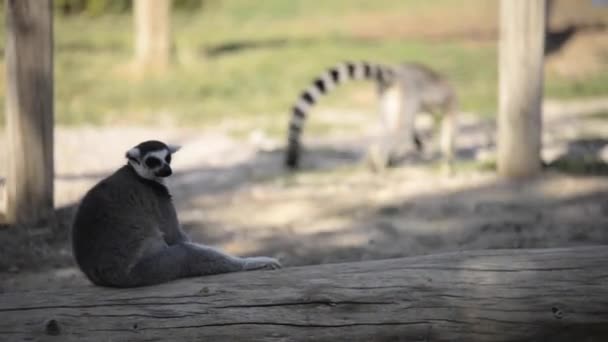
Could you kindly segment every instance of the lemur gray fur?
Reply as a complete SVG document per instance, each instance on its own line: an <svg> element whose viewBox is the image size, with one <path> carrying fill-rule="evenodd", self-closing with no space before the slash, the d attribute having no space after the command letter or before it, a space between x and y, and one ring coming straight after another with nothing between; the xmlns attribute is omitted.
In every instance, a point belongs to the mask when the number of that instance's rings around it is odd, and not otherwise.
<svg viewBox="0 0 608 342"><path fill-rule="evenodd" d="M192 242L180 227L170 193L163 180L172 174L171 156L180 148L152 140L139 144L126 152L127 164L93 187L82 199L73 223L72 238L74 256L79 267L92 283L102 286L119 287L131 287L157 284L180 278L249 270L280 268L280 263L275 259L267 257L255 257L243 258L229 255L210 247Z"/></svg>
<svg viewBox="0 0 608 342"><path fill-rule="evenodd" d="M348 80L371 80L376 83L379 95L380 113L385 131L383 140L371 148L368 157L374 168L381 168L392 165L402 159L412 151L414 146L419 150L423 147L414 125L416 114L420 112L438 112L441 117L441 131L440 148L445 162L449 167L453 161L454 149L455 123L457 112L457 97L454 89L445 78L427 67L417 63L408 63L392 66L361 61L359 62L344 62L328 69L320 76L314 80L310 86L302 92L292 109L289 122L287 147L285 163L289 168L297 168L300 162L302 130L309 111L320 98L338 85Z"/></svg>

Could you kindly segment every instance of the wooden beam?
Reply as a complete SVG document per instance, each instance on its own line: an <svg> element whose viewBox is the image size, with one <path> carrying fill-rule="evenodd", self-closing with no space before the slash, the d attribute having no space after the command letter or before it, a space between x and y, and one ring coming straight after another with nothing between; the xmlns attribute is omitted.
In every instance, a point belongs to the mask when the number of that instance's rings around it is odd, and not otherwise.
<svg viewBox="0 0 608 342"><path fill-rule="evenodd" d="M608 246L528 250L493 250L454 253L387 260L288 268L280 270L238 273L187 279L157 286L131 289L112 289L89 286L52 290L0 294L0 340L115 341L303 341L558 341L608 341Z"/></svg>
<svg viewBox="0 0 608 342"><path fill-rule="evenodd" d="M8 162L6 188L7 194L7 220L11 223L35 222L52 217L53 211L53 55L52 0L5 0L5 6L7 27L5 52L6 66L6 101L8 148Z"/></svg>
<svg viewBox="0 0 608 342"><path fill-rule="evenodd" d="M497 163L499 175L510 178L528 177L539 173L541 168L540 154L541 142L541 106L543 94L543 64L545 29L545 0L501 0L500 7L499 79L499 102L497 154Z"/></svg>

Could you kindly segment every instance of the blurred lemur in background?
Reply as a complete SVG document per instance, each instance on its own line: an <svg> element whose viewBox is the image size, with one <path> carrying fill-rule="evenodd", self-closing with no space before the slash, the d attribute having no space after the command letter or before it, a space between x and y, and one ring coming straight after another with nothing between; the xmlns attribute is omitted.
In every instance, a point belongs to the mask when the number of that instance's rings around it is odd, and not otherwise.
<svg viewBox="0 0 608 342"><path fill-rule="evenodd" d="M74 256L81 270L95 285L118 287L131 287L156 284L180 278L250 270L280 268L280 263L271 257L255 257L243 258L229 255L210 247L192 242L180 227L170 193L164 183L164 178L172 175L171 156L180 148L157 141L145 141L126 152L128 163L113 174L96 185L85 195L79 207L73 224L72 239Z"/></svg>
<svg viewBox="0 0 608 342"><path fill-rule="evenodd" d="M445 165L450 169L453 159L457 109L457 97L454 89L445 78L432 70L420 64L409 63L393 66L364 62L344 62L330 68L312 82L310 86L302 92L292 109L288 130L288 142L285 163L289 168L297 168L301 158L301 136L309 110L325 95L338 85L348 80L373 80L377 85L379 96L380 114L384 127L383 139L369 149L368 160L374 169L382 169L395 164L404 159L415 150L421 150L422 143L415 127L415 116L420 112L437 113L441 118L440 148Z"/></svg>

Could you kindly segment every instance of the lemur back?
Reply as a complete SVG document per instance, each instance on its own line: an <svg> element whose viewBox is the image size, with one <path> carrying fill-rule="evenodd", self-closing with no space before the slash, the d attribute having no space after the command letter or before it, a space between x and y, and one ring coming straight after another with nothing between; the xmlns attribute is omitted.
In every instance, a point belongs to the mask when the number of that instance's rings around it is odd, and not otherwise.
<svg viewBox="0 0 608 342"><path fill-rule="evenodd" d="M176 232L179 228L176 214L169 193L163 185L140 178L130 166L125 165L113 174L93 187L84 197L75 219L74 226L80 228L73 231L73 241L78 241L74 249L74 256L86 275L95 283L103 285L111 285L116 282L108 277L124 278L136 260L147 251L162 249L165 245L163 229L168 232ZM114 270L109 274L103 274L106 267ZM116 253L103 253L110 250Z"/></svg>
<svg viewBox="0 0 608 342"><path fill-rule="evenodd" d="M327 94L338 85L351 80L370 80L376 83L380 97L380 112L385 123L386 133L385 141L380 146L382 163L389 164L412 146L421 148L421 142L415 130L414 123L414 115L421 111L442 113L444 117L442 124L442 151L446 159L451 161L453 148L454 118L457 108L456 94L445 78L427 67L420 64L409 63L393 66L360 61L362 62L344 62L328 69L311 83L309 87L302 92L292 109L288 129L288 142L285 163L289 168L297 168L300 159L301 149L301 138L305 122L309 112L322 96Z"/></svg>
<svg viewBox="0 0 608 342"><path fill-rule="evenodd" d="M191 242L189 237L181 230L170 193L163 180L173 173L170 167L171 155L178 150L159 141L146 141L127 151L128 164L94 186L83 198L77 212L72 229L73 254L79 267L94 284L103 286L130 287L157 284L179 278L248 270L280 268L279 261L268 257L255 257L243 258L229 255L210 247Z"/></svg>

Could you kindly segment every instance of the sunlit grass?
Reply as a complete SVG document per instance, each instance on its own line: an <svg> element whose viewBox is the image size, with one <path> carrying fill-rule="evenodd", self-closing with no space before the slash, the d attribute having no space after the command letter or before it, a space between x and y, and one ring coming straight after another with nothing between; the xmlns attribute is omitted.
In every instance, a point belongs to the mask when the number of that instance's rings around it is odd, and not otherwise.
<svg viewBox="0 0 608 342"><path fill-rule="evenodd" d="M130 15L112 15L96 17L57 17L55 21L55 110L57 122L61 124L111 124L122 123L155 124L161 121L181 125L203 125L227 120L249 120L273 135L283 134L289 109L302 88L324 69L340 61L361 59L392 63L407 61L423 62L447 75L457 88L463 109L485 115L494 115L496 104L497 59L496 45L491 42L466 42L456 39L433 41L408 36L402 37L393 35L391 27L383 28L372 38L360 34L361 29L401 14L406 19L432 14L446 17L446 25L454 25L453 13L475 13L466 9L475 6L491 12L485 0L400 1L390 0L373 1L353 0L346 6L343 1L326 1L320 2L275 0L259 2L232 0L228 1L205 1L203 8L192 13L176 12L172 18L174 42L174 62L167 73L141 78L134 72L132 66L133 25ZM548 74L546 92L549 96L569 97L607 94L608 69L589 78L572 80ZM370 111L373 116L375 87L371 84L361 81L355 85L338 90L321 102L320 106ZM332 130L328 125L311 123L310 129L321 133ZM479 25L486 28L488 21L481 12ZM0 89L4 90L4 77L1 78ZM0 100L3 107L4 95L2 90Z"/></svg>

